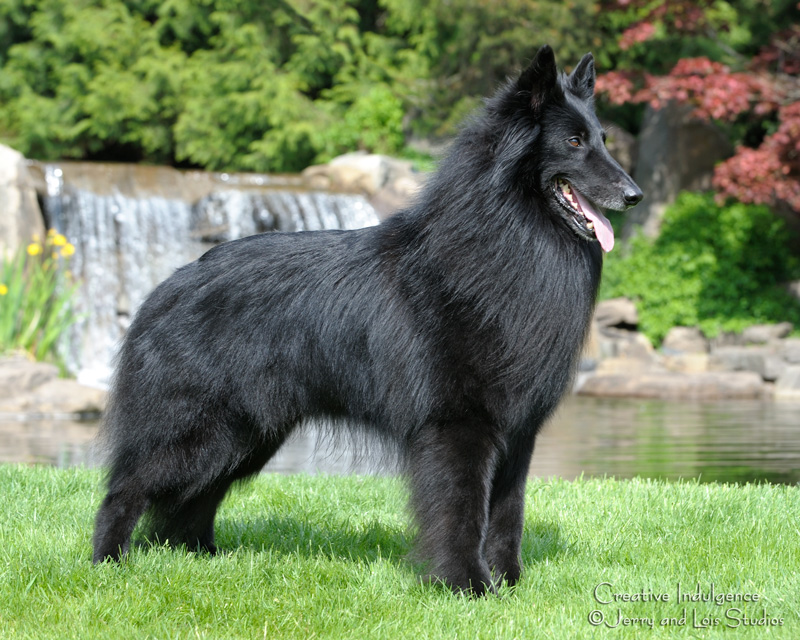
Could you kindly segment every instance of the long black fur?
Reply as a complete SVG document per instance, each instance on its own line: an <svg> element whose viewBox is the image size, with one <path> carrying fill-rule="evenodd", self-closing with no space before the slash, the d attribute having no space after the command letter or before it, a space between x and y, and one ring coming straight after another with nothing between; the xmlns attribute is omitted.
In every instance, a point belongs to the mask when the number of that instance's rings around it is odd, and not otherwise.
<svg viewBox="0 0 800 640"><path fill-rule="evenodd" d="M122 347L104 427L111 451L108 491L96 518L94 562L124 555L137 520L147 511L154 537L214 552L214 513L232 483L258 472L302 420L320 417L375 432L398 447L409 478L422 551L429 562L430 576L455 588L481 593L502 578L513 585L519 578L525 480L536 434L568 389L587 332L600 279L602 254L598 243L577 233L551 193L554 177L565 176L594 202L621 210L642 194L606 150L592 104L594 66L588 53L569 77L558 73L551 48L542 47L530 67L491 98L482 113L467 126L415 205L371 229L257 235L221 245L179 270L154 290L137 314ZM583 136L580 151L565 142L571 136Z"/></svg>

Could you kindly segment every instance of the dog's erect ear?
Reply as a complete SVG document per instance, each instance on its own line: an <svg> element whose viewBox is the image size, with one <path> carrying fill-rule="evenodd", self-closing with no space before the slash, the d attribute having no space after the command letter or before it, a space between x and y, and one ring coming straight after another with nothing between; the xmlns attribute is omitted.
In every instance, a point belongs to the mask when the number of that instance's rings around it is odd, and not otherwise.
<svg viewBox="0 0 800 640"><path fill-rule="evenodd" d="M586 53L569 76L571 85L575 94L584 99L590 99L594 93L596 75L593 56L591 53Z"/></svg>
<svg viewBox="0 0 800 640"><path fill-rule="evenodd" d="M530 92L531 96L531 106L534 110L538 109L555 88L557 83L558 74L553 49L548 45L543 45L539 50L528 68L522 72L517 82L518 87L521 91Z"/></svg>

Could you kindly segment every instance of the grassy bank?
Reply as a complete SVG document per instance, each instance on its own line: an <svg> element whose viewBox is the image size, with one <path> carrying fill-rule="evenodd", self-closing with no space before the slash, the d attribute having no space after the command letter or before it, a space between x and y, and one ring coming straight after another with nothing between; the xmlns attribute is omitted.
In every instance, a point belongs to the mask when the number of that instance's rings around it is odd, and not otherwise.
<svg viewBox="0 0 800 640"><path fill-rule="evenodd" d="M396 480L354 477L263 476L236 491L225 501L218 518L218 545L227 552L214 558L160 548L136 549L127 563L94 567L89 563L92 517L101 497L101 475L94 471L0 466L0 594L0 626L3 638L390 638L505 638L662 637L711 638L800 637L800 495L797 487L676 484L633 480L535 481L529 485L523 549L525 572L517 590L476 601L416 583L412 565L403 558L411 548L403 484ZM676 602L678 591L696 593L731 598L734 602ZM766 621L774 626L749 626L745 622Z"/></svg>

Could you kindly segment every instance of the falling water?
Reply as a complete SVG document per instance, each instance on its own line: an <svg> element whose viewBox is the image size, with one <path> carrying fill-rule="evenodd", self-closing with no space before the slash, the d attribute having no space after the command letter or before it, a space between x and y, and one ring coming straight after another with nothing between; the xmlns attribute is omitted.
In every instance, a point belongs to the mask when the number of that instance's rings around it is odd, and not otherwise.
<svg viewBox="0 0 800 640"><path fill-rule="evenodd" d="M68 368L84 383L102 385L108 382L114 355L133 314L148 292L180 266L194 260L213 244L261 232L357 228L377 224L378 216L364 196L304 190L299 178L244 177L226 174L183 173L162 168L67 164L40 166L44 184L41 195L44 212L50 226L61 231L77 248L69 267L81 285L76 307L80 320L71 331L66 344ZM170 194L170 181L174 182L175 195Z"/></svg>

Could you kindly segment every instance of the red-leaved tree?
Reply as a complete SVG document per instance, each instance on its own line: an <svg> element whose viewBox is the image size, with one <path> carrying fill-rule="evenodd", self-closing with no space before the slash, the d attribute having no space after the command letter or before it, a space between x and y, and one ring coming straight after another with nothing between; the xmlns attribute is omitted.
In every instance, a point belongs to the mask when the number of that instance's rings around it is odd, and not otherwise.
<svg viewBox="0 0 800 640"><path fill-rule="evenodd" d="M737 140L735 155L716 167L713 183L722 201L729 196L748 203L766 203L782 209L788 208L800 217L800 25L795 22L772 34L753 56L747 58L731 50L732 57L739 62L737 69L704 56L679 58L666 75L655 75L647 72L646 65L631 64L622 54L621 69L598 76L597 89L613 104L648 103L657 109L670 101L693 105L695 117L727 123L758 122L764 134L753 140ZM638 47L645 51L648 41L666 33L691 38L716 38L721 25L709 19L712 2L689 2L684 0L609 0L605 9L637 17L621 33L617 44L622 53ZM790 15L800 8L800 2L786 13Z"/></svg>

